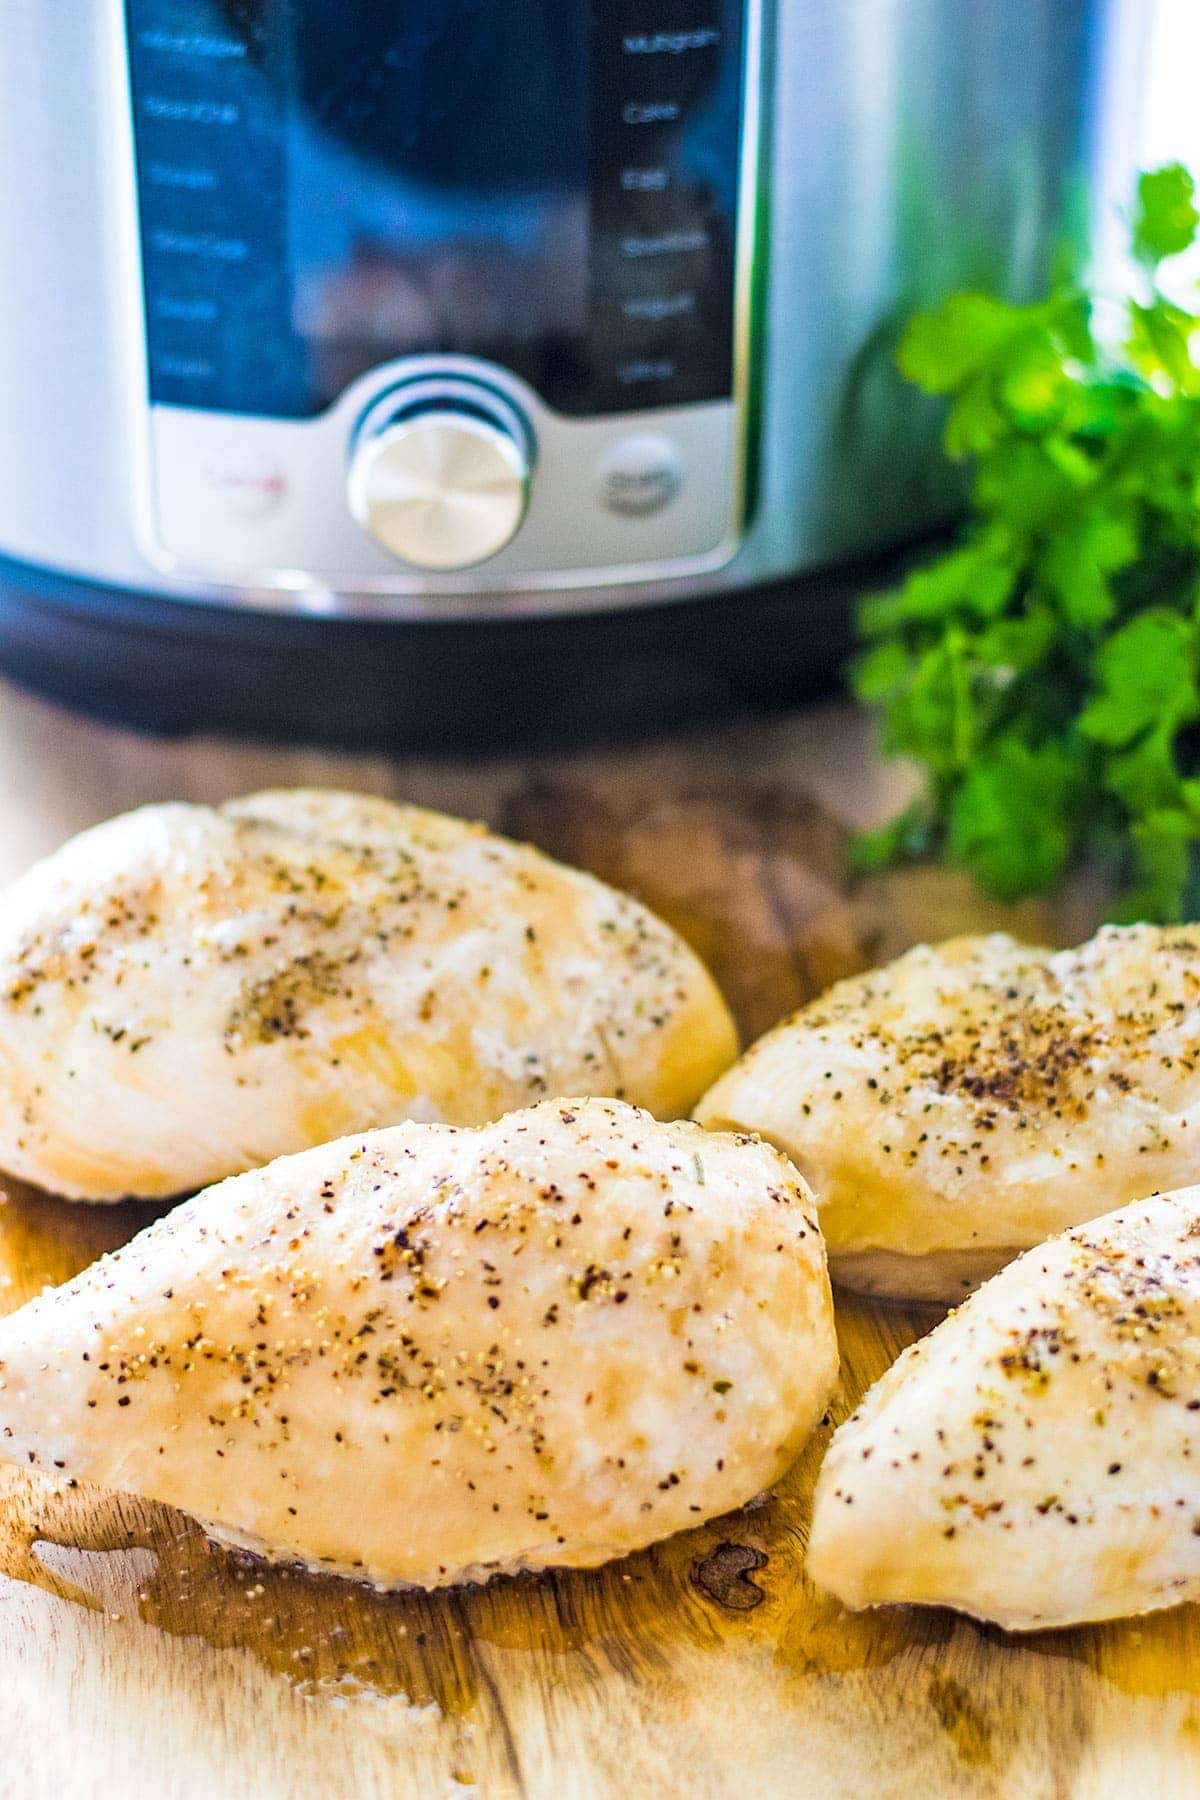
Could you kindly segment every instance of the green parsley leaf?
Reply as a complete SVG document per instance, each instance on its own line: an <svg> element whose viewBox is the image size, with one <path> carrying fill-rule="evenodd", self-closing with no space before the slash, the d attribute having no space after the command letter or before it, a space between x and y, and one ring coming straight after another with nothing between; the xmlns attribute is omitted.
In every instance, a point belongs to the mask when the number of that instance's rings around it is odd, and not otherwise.
<svg viewBox="0 0 1200 1800"><path fill-rule="evenodd" d="M891 632L904 623L943 620L958 615L992 618L1003 611L1012 593L1013 571L996 542L982 540L947 553L935 563L915 569L895 592L870 597L861 604L858 613L859 628L868 639Z"/></svg>
<svg viewBox="0 0 1200 1800"><path fill-rule="evenodd" d="M907 683L912 673L912 657L904 645L890 638L856 658L850 671L855 693L864 702L871 704L888 699Z"/></svg>
<svg viewBox="0 0 1200 1800"><path fill-rule="evenodd" d="M945 452L971 464L970 512L955 544L858 608L858 628L865 647L850 669L860 699L880 710L884 749L916 760L926 784L916 804L859 843L854 860L865 869L932 852L968 869L985 889L1007 901L1050 889L1079 858L1100 859L1128 882L1118 915L1172 919L1200 906L1200 309L1156 290L1157 266L1197 242L1200 224L1193 179L1179 164L1142 175L1131 222L1132 255L1143 271L1143 292L1127 298L1124 340L1099 329L1090 298L1067 273L1047 296L1023 307L979 292L958 294L913 317L901 338L897 361L911 382L946 399Z"/></svg>
<svg viewBox="0 0 1200 1800"><path fill-rule="evenodd" d="M1107 759L1104 771L1105 786L1134 816L1175 809L1186 803L1186 791L1176 763L1174 728L1169 722L1148 731L1128 749L1121 750Z"/></svg>
<svg viewBox="0 0 1200 1800"><path fill-rule="evenodd" d="M915 314L901 337L896 358L899 369L909 381L931 393L948 393L961 386L990 362L998 350L1026 327L1023 311L984 293L963 293L950 296L939 310Z"/></svg>
<svg viewBox="0 0 1200 1800"><path fill-rule="evenodd" d="M1135 257L1144 264L1152 265L1187 250L1194 240L1200 215L1194 204L1195 185L1192 176L1182 164L1174 163L1140 175L1137 185L1137 200L1133 223L1132 244Z"/></svg>
<svg viewBox="0 0 1200 1800"><path fill-rule="evenodd" d="M1190 846L1195 830L1194 822L1180 810L1162 810L1151 813L1132 827L1134 882L1117 907L1115 916L1119 922L1129 923L1182 917L1192 878L1192 859Z"/></svg>
<svg viewBox="0 0 1200 1800"><path fill-rule="evenodd" d="M1070 818L1074 771L1066 753L1055 743L1034 751L1016 739L1003 739L987 748L971 766L954 796L949 813L947 844L951 860L967 868L988 891L1003 900L1015 900L1028 893L1044 890L1061 877L1073 848Z"/></svg>
<svg viewBox="0 0 1200 1800"><path fill-rule="evenodd" d="M1156 726L1174 728L1200 714L1200 699L1196 685L1196 624L1161 608L1142 613L1110 637L1098 651L1095 664L1101 692L1084 708L1079 721L1080 730L1095 741L1114 747L1128 746L1140 733Z"/></svg>
<svg viewBox="0 0 1200 1800"><path fill-rule="evenodd" d="M850 854L851 866L857 873L873 873L886 868L900 859L922 856L929 847L931 834L928 814L922 806L916 804L874 831L860 834L853 842Z"/></svg>
<svg viewBox="0 0 1200 1800"><path fill-rule="evenodd" d="M1187 392L1200 392L1200 369L1195 356L1197 320L1184 309L1158 296L1152 305L1131 304L1126 350L1133 367L1149 381Z"/></svg>
<svg viewBox="0 0 1200 1800"><path fill-rule="evenodd" d="M1088 629L1102 626L1111 619L1118 605L1110 576L1131 563L1139 550L1136 531L1130 521L1093 507L1050 538L1036 566L1039 585L1052 598L1067 625Z"/></svg>
<svg viewBox="0 0 1200 1800"><path fill-rule="evenodd" d="M1031 672L1042 667L1050 656L1061 623L1051 608L1038 598L1031 598L1020 615L1002 617L989 624L975 636L973 646L976 657L981 667L994 669L1010 676Z"/></svg>

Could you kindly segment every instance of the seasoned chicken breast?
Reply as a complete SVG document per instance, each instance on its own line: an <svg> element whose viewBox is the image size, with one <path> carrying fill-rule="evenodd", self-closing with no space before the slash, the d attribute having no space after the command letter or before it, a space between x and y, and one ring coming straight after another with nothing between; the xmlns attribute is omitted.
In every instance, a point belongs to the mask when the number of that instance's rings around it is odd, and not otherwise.
<svg viewBox="0 0 1200 1800"><path fill-rule="evenodd" d="M834 1280L867 1293L953 1301L1017 1254L1060 1230L1156 1189L1170 1189L1200 1176L1200 927L1105 929L1079 948L1054 954L997 935L914 949L887 967L843 982L759 1041L701 1102L694 1116L709 1127L755 1130L786 1151L816 1191Z"/></svg>
<svg viewBox="0 0 1200 1800"><path fill-rule="evenodd" d="M1016 1631L1118 1617L1200 1597L1200 1187L1135 1203L1025 1254L970 1298L927 1338L907 1350L833 1439L819 1478L808 1558L811 1577L854 1608L900 1601L948 1605Z"/></svg>
<svg viewBox="0 0 1200 1800"><path fill-rule="evenodd" d="M666 1125L619 1101L549 1101L477 1130L411 1123L329 1144L233 1179L179 1207L114 1254L0 1322L0 1455L171 1503L202 1518L215 1534L267 1553L387 1583L432 1586L550 1564L591 1566L749 1501L782 1474L821 1414L836 1378L837 1354L823 1248L805 1185L781 1155L756 1140L707 1135L690 1123Z"/></svg>
<svg viewBox="0 0 1200 1800"><path fill-rule="evenodd" d="M667 1116L686 1111L737 1051L733 1025L711 978L679 938L642 906L583 874L456 819L347 793L267 792L217 808L182 804L148 806L85 833L29 872L0 902L0 1167L68 1197L169 1196L341 1134L411 1117L471 1125L554 1093L584 1091L622 1096Z"/></svg>

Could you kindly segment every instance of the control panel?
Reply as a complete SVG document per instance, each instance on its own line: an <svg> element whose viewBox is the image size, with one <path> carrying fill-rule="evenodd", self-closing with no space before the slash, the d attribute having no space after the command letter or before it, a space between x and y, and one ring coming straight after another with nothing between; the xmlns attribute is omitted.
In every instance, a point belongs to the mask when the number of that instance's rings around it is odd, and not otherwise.
<svg viewBox="0 0 1200 1800"><path fill-rule="evenodd" d="M126 0L150 424L149 512L157 561L233 580L314 579L406 591L512 586L687 570L731 553L740 518L758 27L756 0L429 0Z"/></svg>

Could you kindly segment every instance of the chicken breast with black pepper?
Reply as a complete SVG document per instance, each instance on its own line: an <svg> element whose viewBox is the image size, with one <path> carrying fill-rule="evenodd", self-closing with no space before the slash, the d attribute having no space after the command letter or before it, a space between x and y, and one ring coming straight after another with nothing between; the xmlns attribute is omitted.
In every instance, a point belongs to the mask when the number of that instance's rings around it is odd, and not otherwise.
<svg viewBox="0 0 1200 1800"><path fill-rule="evenodd" d="M0 1455L167 1502L206 1520L214 1534L281 1557L390 1584L440 1585L528 1567L594 1565L749 1501L781 1476L821 1415L836 1379L837 1353L823 1247L806 1187L781 1155L756 1140L710 1135L613 1101L546 1102L478 1130L412 1123L333 1143L233 1179L177 1208L119 1251L0 1322Z"/></svg>
<svg viewBox="0 0 1200 1800"><path fill-rule="evenodd" d="M842 982L755 1044L700 1103L695 1116L707 1126L757 1131L788 1154L816 1191L834 1281L871 1294L953 1301L1025 1249L1066 1228L1157 1189L1171 1189L1200 1176L1200 927L1163 928L1105 928L1080 948L1055 953L1022 945L1007 936L967 937L911 951L887 967Z"/></svg>
<svg viewBox="0 0 1200 1800"><path fill-rule="evenodd" d="M950 1606L1016 1631L1137 1614L1200 1597L1200 1187L1135 1203L1027 1253L979 1290L928 1337L906 1351L832 1440L818 1483L808 1560L812 1578L854 1608L898 1601Z"/></svg>
<svg viewBox="0 0 1200 1800"><path fill-rule="evenodd" d="M347 1132L413 1118L473 1125L547 1096L581 1091L622 1096L667 1117L685 1111L736 1053L734 1026L710 976L677 935L640 905L586 875L454 818L343 792L264 792L223 806L150 805L85 833L29 872L0 902L0 1168L66 1196L92 1200L170 1196Z"/></svg>

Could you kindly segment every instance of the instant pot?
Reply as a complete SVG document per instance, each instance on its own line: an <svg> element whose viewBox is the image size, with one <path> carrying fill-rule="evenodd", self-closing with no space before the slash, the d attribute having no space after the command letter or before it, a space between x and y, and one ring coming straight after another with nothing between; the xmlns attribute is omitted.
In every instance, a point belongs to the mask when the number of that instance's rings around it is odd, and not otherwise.
<svg viewBox="0 0 1200 1800"><path fill-rule="evenodd" d="M791 697L829 667L844 640L844 597L953 509L933 412L893 374L890 353L906 312L964 284L1031 293L1079 225L1095 131L1108 8L1085 0L79 0L22 0L0 27L0 662L25 682L104 713L159 727L238 728L438 746L535 739L573 725L659 724L729 700Z"/></svg>

